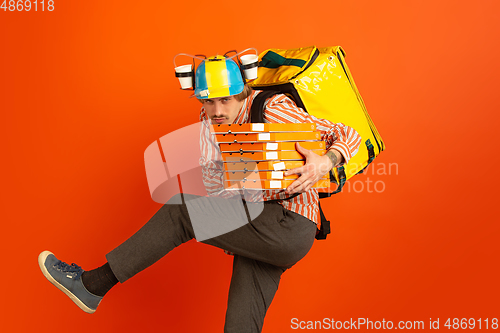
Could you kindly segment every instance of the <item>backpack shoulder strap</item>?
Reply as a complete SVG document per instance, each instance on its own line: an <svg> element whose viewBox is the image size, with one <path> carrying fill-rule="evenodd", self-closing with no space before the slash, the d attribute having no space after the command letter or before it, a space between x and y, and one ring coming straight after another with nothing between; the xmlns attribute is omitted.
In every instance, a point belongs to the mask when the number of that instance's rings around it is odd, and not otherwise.
<svg viewBox="0 0 500 333"><path fill-rule="evenodd" d="M317 233L315 237L318 240L322 240L326 239L327 235L331 233L330 222L331 221L327 220L322 209L321 204L319 199L318 203L320 216L321 222L321 226Z"/></svg>
<svg viewBox="0 0 500 333"><path fill-rule="evenodd" d="M265 91L261 91L253 100L250 113L251 113L251 122L254 123L264 123L264 105L267 99L277 94L279 94L282 92L278 91L267 90Z"/></svg>

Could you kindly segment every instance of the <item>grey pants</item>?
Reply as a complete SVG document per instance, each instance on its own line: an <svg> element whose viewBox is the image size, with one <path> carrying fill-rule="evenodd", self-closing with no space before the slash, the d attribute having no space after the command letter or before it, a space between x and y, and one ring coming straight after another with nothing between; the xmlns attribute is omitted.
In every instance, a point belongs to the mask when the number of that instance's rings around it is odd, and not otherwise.
<svg viewBox="0 0 500 333"><path fill-rule="evenodd" d="M312 247L316 231L316 225L305 217L285 209L275 202L265 203L261 214L241 227L221 235L203 241L203 242L234 253L233 270L229 293L224 332L261 332L266 312L277 290L282 273L303 258ZM220 198L207 198L184 195L181 200L175 197L181 204L166 204L136 233L106 256L111 268L119 281L123 282L153 264L176 247L194 238L194 233L189 213L184 200L196 199L202 210L205 204L208 211L215 205L223 204ZM228 215L232 214L228 207Z"/></svg>

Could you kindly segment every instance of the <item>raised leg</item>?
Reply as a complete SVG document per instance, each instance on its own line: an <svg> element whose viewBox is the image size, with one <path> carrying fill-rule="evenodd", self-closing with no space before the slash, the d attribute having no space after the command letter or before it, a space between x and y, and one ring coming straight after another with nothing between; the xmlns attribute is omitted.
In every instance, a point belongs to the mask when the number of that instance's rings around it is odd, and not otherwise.
<svg viewBox="0 0 500 333"><path fill-rule="evenodd" d="M261 332L266 313L271 303L278 288L281 276L286 269L252 259L235 255L233 266L233 273L230 286L224 333L252 333Z"/></svg>

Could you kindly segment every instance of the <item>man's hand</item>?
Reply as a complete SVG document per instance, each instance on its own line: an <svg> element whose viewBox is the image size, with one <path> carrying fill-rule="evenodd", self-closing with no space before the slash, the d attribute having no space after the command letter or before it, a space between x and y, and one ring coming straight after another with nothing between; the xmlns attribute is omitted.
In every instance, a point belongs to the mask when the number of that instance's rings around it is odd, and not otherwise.
<svg viewBox="0 0 500 333"><path fill-rule="evenodd" d="M287 194L301 193L305 192L312 188L312 186L335 166L339 164L344 159L338 150L332 149L322 156L320 156L312 151L304 148L303 149L297 141L296 146L297 151L304 156L306 162L304 166L286 171L284 174L286 176L298 174L299 178L290 185L286 190Z"/></svg>

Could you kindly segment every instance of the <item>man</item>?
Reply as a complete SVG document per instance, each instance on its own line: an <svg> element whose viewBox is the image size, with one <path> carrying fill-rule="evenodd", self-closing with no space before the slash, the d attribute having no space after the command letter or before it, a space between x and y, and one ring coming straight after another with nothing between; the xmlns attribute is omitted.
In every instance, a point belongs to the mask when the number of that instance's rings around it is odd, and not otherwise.
<svg viewBox="0 0 500 333"><path fill-rule="evenodd" d="M246 211L255 211L254 206L260 204L263 208L260 214L241 226L225 233L203 240L204 243L218 247L234 254L233 271L230 287L224 332L261 332L266 312L276 293L282 273L303 258L311 248L316 235L319 218L317 190L311 187L332 168L348 161L357 151L361 138L352 128L313 117L299 108L286 95L277 95L267 100L264 112L264 121L274 123L294 123L315 122L328 149L327 155L320 156L296 144L297 149L306 159L305 166L286 171L285 176L295 174L300 176L284 191L264 190L245 197ZM85 312L93 313L105 294L118 282L123 282L153 264L177 246L196 237L192 221L194 211L187 209L187 202L195 200L198 213L203 214L209 211L220 211L221 219L229 221L240 218L242 214L233 203L234 192L223 190L223 166L217 144L209 138L209 124L238 124L250 122L250 109L253 101L259 92L254 91L245 84L238 66L233 60L218 56L207 59L199 65L195 75L196 84L195 95L203 105L200 116L205 133L200 136L201 152L200 164L203 172L203 180L208 196L203 197L184 194L178 204L167 203L136 233L122 244L106 255L108 262L102 266L90 271L84 271L75 264L69 265L59 260L49 251L42 252L39 257L39 265L46 278L67 295Z"/></svg>

